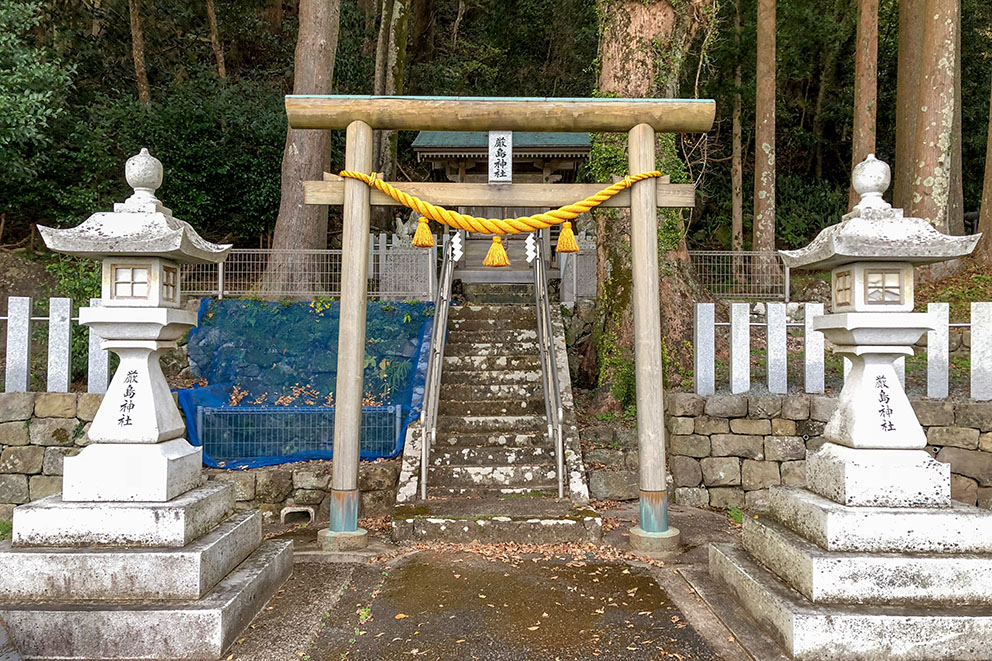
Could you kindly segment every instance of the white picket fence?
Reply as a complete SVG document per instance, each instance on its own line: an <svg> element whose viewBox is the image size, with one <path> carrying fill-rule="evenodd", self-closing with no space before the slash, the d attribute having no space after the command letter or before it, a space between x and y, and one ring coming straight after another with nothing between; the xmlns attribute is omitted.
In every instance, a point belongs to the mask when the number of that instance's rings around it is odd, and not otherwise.
<svg viewBox="0 0 992 661"><path fill-rule="evenodd" d="M72 317L72 300L67 298L49 298L49 315L45 317L32 316L33 302L32 297L8 297L7 316L0 318L6 322L6 354L4 380L4 391L9 392L26 392L30 390L34 324L47 322L47 392L69 392L71 378L71 339L72 323L78 323L78 318ZM109 353L101 347L101 339L90 330L88 349L87 392L105 393L109 380ZM99 305L99 299L91 299L90 303L93 307Z"/></svg>
<svg viewBox="0 0 992 661"><path fill-rule="evenodd" d="M789 328L802 328L804 391L808 393L823 393L825 380L825 351L823 334L812 329L812 318L825 312L823 304L804 303L803 322L788 322L786 303L767 303L764 321L751 321L751 305L746 303L730 303L730 322L715 322L715 303L696 303L694 317L694 377L695 393L705 396L716 392L718 385L737 395L751 391L752 327L764 331L766 347L767 390L773 393L786 393L789 389L788 376L789 350L787 341ZM927 384L926 391L929 398L945 398L949 396L950 359L949 342L951 328L967 328L971 330L970 381L970 398L977 400L992 400L992 303L975 302L971 304L971 323L949 323L949 305L945 303L929 303L927 311L933 319L935 330L928 332L926 344ZM716 328L729 329L729 383L716 384ZM905 385L905 358L897 361L897 372ZM845 376L849 366L845 358Z"/></svg>

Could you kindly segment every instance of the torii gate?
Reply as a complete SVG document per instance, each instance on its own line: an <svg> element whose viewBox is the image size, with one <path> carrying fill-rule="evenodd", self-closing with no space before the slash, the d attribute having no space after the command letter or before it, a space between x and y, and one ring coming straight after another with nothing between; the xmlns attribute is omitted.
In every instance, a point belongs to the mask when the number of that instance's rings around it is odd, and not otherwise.
<svg viewBox="0 0 992 661"><path fill-rule="evenodd" d="M656 132L707 132L712 126L716 108L713 100L646 99L567 99L460 97L399 97L290 95L285 100L290 127L297 129L346 129L346 170L371 173L373 129L403 130L627 132L630 175L655 170ZM678 547L679 532L668 525L662 366L658 274L657 207L693 207L695 187L645 179L602 205L631 207L631 232L640 503L640 525L630 530L631 545L640 550L664 550ZM325 550L347 550L366 546L367 533L358 527L358 475L362 409L370 205L397 205L395 201L356 179L304 182L307 204L343 204L342 272L334 443L333 481L329 528L320 532ZM602 188L596 184L465 184L404 182L395 184L407 192L442 206L504 206L508 207L561 206L589 196Z"/></svg>

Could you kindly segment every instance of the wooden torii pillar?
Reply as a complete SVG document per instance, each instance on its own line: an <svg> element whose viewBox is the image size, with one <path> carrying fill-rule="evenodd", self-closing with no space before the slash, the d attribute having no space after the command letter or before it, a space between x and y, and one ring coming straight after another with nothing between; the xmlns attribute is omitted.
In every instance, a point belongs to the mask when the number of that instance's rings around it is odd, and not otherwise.
<svg viewBox="0 0 992 661"><path fill-rule="evenodd" d="M285 97L290 127L297 129L347 129L345 169L364 172L372 171L372 129L404 130L629 132L629 173L654 171L657 132L706 132L712 127L716 104L711 100L646 99L562 99L459 97L391 97L292 95ZM630 530L631 545L642 550L663 550L678 546L678 531L668 525L660 317L658 287L657 207L693 207L694 187L647 178L603 204L607 207L630 206L634 318L636 395L639 451L640 525ZM357 526L359 501L358 472L363 386L370 206L399 204L358 180L305 181L307 204L343 204L342 284L334 439L333 485L329 528L320 532L324 550L345 550L365 546L368 534ZM395 182L402 190L449 209L460 206L557 207L583 199L603 188L601 184L467 184Z"/></svg>

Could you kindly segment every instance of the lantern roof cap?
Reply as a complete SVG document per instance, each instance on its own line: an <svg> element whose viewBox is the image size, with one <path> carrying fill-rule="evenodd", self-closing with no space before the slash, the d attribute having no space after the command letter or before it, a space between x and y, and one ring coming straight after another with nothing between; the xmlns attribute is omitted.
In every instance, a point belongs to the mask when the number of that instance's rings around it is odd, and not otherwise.
<svg viewBox="0 0 992 661"><path fill-rule="evenodd" d="M160 257L183 263L220 263L226 258L231 246L215 244L205 240L185 221L173 217L172 211L164 206L154 194L163 181L163 168L160 161L143 148L125 163L125 178L135 192L122 203L115 203L113 212L96 212L78 226L71 228L38 227L48 248L56 252L87 258L101 258L114 255Z"/></svg>
<svg viewBox="0 0 992 661"><path fill-rule="evenodd" d="M881 197L890 185L891 177L889 165L871 154L855 167L852 174L852 186L860 197L858 204L836 224L822 230L809 245L797 250L779 251L786 266L813 270L829 269L854 261L887 261L923 264L943 261L967 255L973 251L981 235L953 236L941 233L925 219L904 216L904 209L895 209Z"/></svg>

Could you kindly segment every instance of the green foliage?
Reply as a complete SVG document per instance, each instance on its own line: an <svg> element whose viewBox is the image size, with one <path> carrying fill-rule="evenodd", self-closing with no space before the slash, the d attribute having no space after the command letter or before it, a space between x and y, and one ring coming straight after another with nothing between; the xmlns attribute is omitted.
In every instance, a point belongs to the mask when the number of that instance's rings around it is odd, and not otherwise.
<svg viewBox="0 0 992 661"><path fill-rule="evenodd" d="M38 1L0 0L0 154L0 188L12 191L35 175L39 166L37 153L51 143L50 129L52 122L64 112L64 96L70 85L71 70L63 67L59 59L45 48L38 45L29 33L38 27L42 3ZM0 212L6 211L8 203L0 197Z"/></svg>
<svg viewBox="0 0 992 661"><path fill-rule="evenodd" d="M10 538L12 531L12 522L8 521L0 521L0 541Z"/></svg>
<svg viewBox="0 0 992 661"><path fill-rule="evenodd" d="M734 507L730 507L727 514L729 520L733 523L738 524L742 524L743 518L743 512L741 509Z"/></svg>

